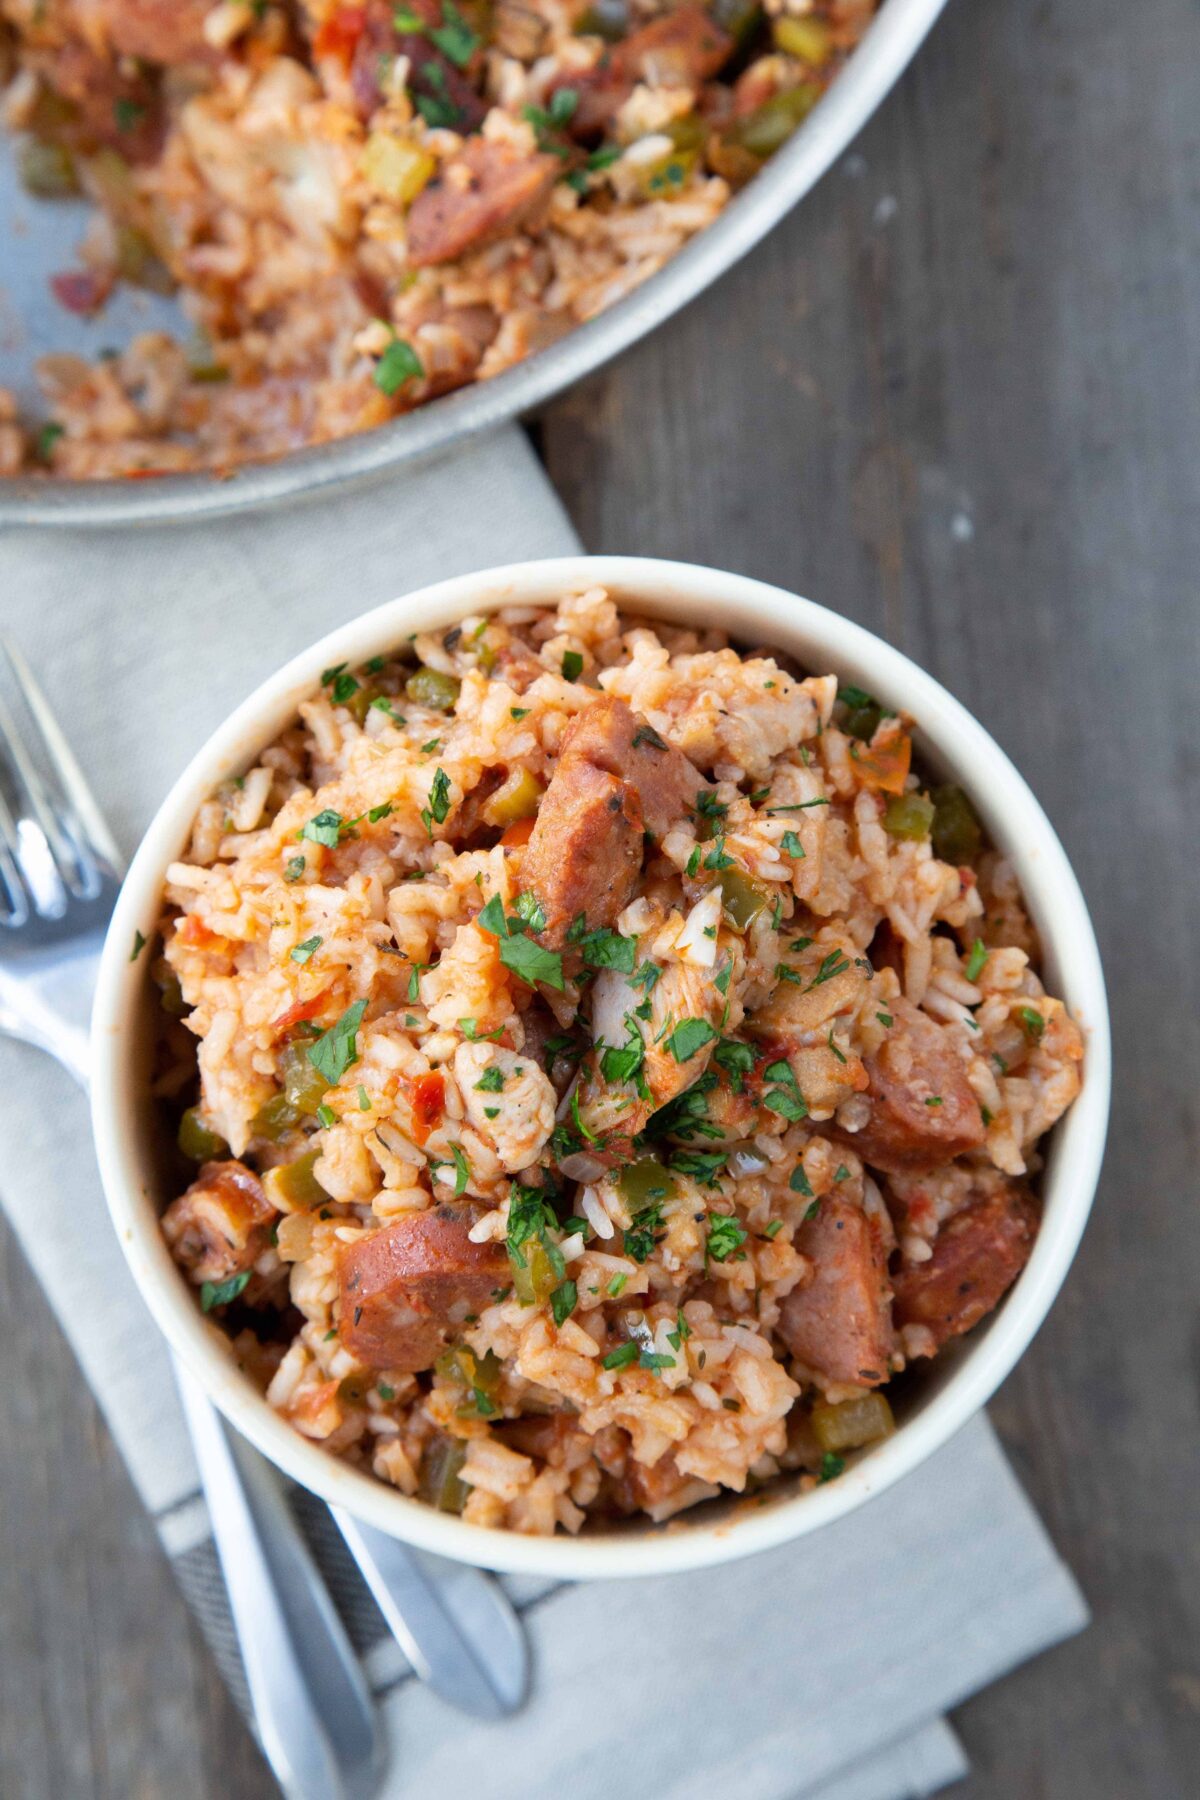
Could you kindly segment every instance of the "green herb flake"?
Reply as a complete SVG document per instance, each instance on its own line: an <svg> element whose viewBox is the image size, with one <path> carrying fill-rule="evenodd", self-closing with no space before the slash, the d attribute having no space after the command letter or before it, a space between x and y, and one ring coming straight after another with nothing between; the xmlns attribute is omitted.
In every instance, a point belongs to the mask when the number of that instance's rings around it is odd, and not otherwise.
<svg viewBox="0 0 1200 1800"><path fill-rule="evenodd" d="M327 848L336 849L338 845L346 823L337 811L330 809L324 809L308 821L297 835Z"/></svg>
<svg viewBox="0 0 1200 1800"><path fill-rule="evenodd" d="M717 1037L717 1033L709 1023L702 1019L689 1017L681 1021L671 1033L666 1042L676 1061L682 1064L688 1061Z"/></svg>
<svg viewBox="0 0 1200 1800"><path fill-rule="evenodd" d="M748 1232L734 1217L718 1216L710 1221L706 1249L707 1257L720 1263L732 1259L745 1260L745 1253L742 1247L747 1240Z"/></svg>
<svg viewBox="0 0 1200 1800"><path fill-rule="evenodd" d="M337 1122L337 1115L327 1103L323 1103L317 1107L316 1117L321 1126L325 1129L331 1129Z"/></svg>
<svg viewBox="0 0 1200 1800"><path fill-rule="evenodd" d="M515 903L515 911L517 916L527 929L535 933L543 931L547 921L543 908L532 891L526 890L519 895Z"/></svg>
<svg viewBox="0 0 1200 1800"><path fill-rule="evenodd" d="M471 1177L471 1165L461 1145L456 1143L450 1146L455 1172L455 1180L453 1190L454 1198L460 1197L465 1190Z"/></svg>
<svg viewBox="0 0 1200 1800"><path fill-rule="evenodd" d="M574 1280L566 1280L552 1293L550 1301L552 1313L556 1326L561 1327L576 1307L578 1296L577 1285Z"/></svg>
<svg viewBox="0 0 1200 1800"><path fill-rule="evenodd" d="M820 1469L817 1479L820 1485L834 1479L842 1474L846 1466L845 1459L831 1452L825 1452L822 1458Z"/></svg>
<svg viewBox="0 0 1200 1800"><path fill-rule="evenodd" d="M768 1240L773 1240L783 1228L783 1221L777 1219L769 1222L764 1231L764 1235Z"/></svg>
<svg viewBox="0 0 1200 1800"><path fill-rule="evenodd" d="M403 339L396 337L387 346L374 369L373 380L377 388L387 396L392 397L408 380L421 377L424 373L423 365L414 349Z"/></svg>
<svg viewBox="0 0 1200 1800"><path fill-rule="evenodd" d="M293 948L290 953L290 959L299 964L306 964L311 958L323 941L322 936L316 935L305 940Z"/></svg>
<svg viewBox="0 0 1200 1800"><path fill-rule="evenodd" d="M813 1198L813 1190L802 1164L798 1164L790 1177L788 1186L791 1190L809 1198Z"/></svg>
<svg viewBox="0 0 1200 1800"><path fill-rule="evenodd" d="M629 1341L617 1346L602 1358L601 1367L607 1370L620 1370L628 1367L638 1360L639 1351L637 1343Z"/></svg>
<svg viewBox="0 0 1200 1800"><path fill-rule="evenodd" d="M1040 1041L1046 1028L1046 1020L1040 1012L1030 1006L1023 1006L1017 1009L1017 1016L1026 1035L1035 1042Z"/></svg>
<svg viewBox="0 0 1200 1800"><path fill-rule="evenodd" d="M977 938L974 942L964 971L965 977L971 983L976 982L988 959L988 950L982 940Z"/></svg>
<svg viewBox="0 0 1200 1800"><path fill-rule="evenodd" d="M806 854L804 848L795 832L790 829L783 834L781 846L786 855L795 860L804 859Z"/></svg>
<svg viewBox="0 0 1200 1800"><path fill-rule="evenodd" d="M147 942L146 937L142 934L140 930L135 930L132 948L129 960L131 963L136 961Z"/></svg>
<svg viewBox="0 0 1200 1800"><path fill-rule="evenodd" d="M421 811L420 816L428 835L432 840L434 824L443 824L448 815L450 807L450 783L446 772L439 766L435 772L429 795L429 806Z"/></svg>
<svg viewBox="0 0 1200 1800"><path fill-rule="evenodd" d="M428 31L429 38L457 68L465 70L481 41L451 0L443 0L442 11L443 24Z"/></svg>
<svg viewBox="0 0 1200 1800"><path fill-rule="evenodd" d="M541 982L558 991L565 988L561 954L546 949L524 935L503 937L500 941L500 962L531 987Z"/></svg>
<svg viewBox="0 0 1200 1800"><path fill-rule="evenodd" d="M348 1067L358 1060L357 1032L362 1022L368 1003L365 997L347 1008L335 1023L310 1046L307 1053L309 1062L332 1086L339 1082Z"/></svg>
<svg viewBox="0 0 1200 1800"><path fill-rule="evenodd" d="M202 1283L200 1294L201 1309L205 1313L228 1304L239 1297L249 1282L251 1272L243 1271L220 1283L206 1282Z"/></svg>
<svg viewBox="0 0 1200 1800"><path fill-rule="evenodd" d="M359 1110L363 1112L369 1112L372 1107L372 1103L365 1087L360 1083L357 1088L357 1094Z"/></svg>
<svg viewBox="0 0 1200 1800"><path fill-rule="evenodd" d="M505 1083L505 1076L499 1065L493 1064L486 1069L479 1080L474 1085L475 1091L490 1093L498 1093L502 1091Z"/></svg>
<svg viewBox="0 0 1200 1800"><path fill-rule="evenodd" d="M623 1272L612 1277L606 1287L605 1291L609 1298L617 1298L623 1291L628 1282L629 1276Z"/></svg>
<svg viewBox="0 0 1200 1800"><path fill-rule="evenodd" d="M574 683L583 672L583 658L581 654L575 651L569 650L563 653L561 668L563 678Z"/></svg>

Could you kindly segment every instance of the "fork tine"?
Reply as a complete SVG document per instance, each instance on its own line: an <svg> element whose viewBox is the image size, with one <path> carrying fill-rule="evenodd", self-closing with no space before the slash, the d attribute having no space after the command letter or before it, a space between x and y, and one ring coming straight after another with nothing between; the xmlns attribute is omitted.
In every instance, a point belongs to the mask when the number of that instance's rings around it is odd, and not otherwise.
<svg viewBox="0 0 1200 1800"><path fill-rule="evenodd" d="M0 655L7 662L38 732L51 770L62 791L69 821L79 828L70 834L78 840L74 846L76 861L82 861L85 878L96 873L86 868L86 863L97 858L119 876L122 866L120 853L76 760L22 652L12 639L0 634ZM6 710L0 702L0 733L38 812L39 821L57 852L63 836L61 819L52 809L43 783L23 747Z"/></svg>
<svg viewBox="0 0 1200 1800"><path fill-rule="evenodd" d="M30 915L30 902L17 860L19 849L16 824L4 795L0 791L0 910L0 925L14 930L25 924Z"/></svg>

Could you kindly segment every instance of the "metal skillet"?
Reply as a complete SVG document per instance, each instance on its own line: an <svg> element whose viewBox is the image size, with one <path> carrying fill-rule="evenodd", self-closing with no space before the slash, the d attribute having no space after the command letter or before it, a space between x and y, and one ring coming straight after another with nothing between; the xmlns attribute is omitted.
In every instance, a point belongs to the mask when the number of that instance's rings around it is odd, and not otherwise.
<svg viewBox="0 0 1200 1800"><path fill-rule="evenodd" d="M203 472L142 481L71 482L52 478L22 478L0 483L0 525L26 523L101 526L189 520L260 507L373 477L430 457L530 411L591 372L672 315L748 252L815 184L891 90L938 16L946 0L884 0L878 15L825 97L791 139L712 224L651 278L605 312L491 381L468 386L373 431L290 454L273 462L240 466L230 479ZM112 301L100 323L86 326L47 304L45 276L68 261L82 218L76 207L40 208L37 222L12 187L10 166L0 167L0 383L29 393L32 357L52 348L90 353L154 324L178 322L168 304L123 297ZM20 215L20 240L10 221Z"/></svg>

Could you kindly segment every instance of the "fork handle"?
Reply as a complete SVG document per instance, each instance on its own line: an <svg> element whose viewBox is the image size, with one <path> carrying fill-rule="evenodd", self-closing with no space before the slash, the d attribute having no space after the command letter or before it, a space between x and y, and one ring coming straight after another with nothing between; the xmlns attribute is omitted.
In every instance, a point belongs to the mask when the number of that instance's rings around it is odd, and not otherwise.
<svg viewBox="0 0 1200 1800"><path fill-rule="evenodd" d="M90 1012L100 954L100 944L89 937L74 947L68 944L24 956L18 970L0 961L0 1030L48 1052L63 1065L85 1091L89 1084L90 1053L89 1040Z"/></svg>

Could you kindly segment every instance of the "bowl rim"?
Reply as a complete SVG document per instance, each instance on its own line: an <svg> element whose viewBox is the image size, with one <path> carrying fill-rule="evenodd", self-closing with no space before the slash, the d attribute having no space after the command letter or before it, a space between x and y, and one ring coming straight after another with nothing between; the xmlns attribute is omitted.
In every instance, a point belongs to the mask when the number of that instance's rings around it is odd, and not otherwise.
<svg viewBox="0 0 1200 1800"><path fill-rule="evenodd" d="M99 1166L113 1224L139 1291L172 1348L230 1422L283 1471L318 1496L419 1548L481 1567L562 1579L627 1577L711 1566L779 1545L844 1517L915 1469L983 1406L1032 1340L1067 1274L1090 1210L1103 1157L1111 1081L1110 1031L1104 979L1094 931L1077 879L1049 819L1006 753L948 690L886 641L825 607L753 578L692 564L637 557L575 555L510 564L445 580L394 599L338 626L259 685L193 756L153 816L123 884L101 958L92 1029L92 1117ZM129 958L136 932L152 940L166 865L181 851L199 802L272 738L332 662L365 660L416 630L440 628L469 613L514 603L537 604L596 585L664 618L720 617L733 636L792 650L817 673L832 669L913 715L923 745L960 776L997 843L1016 863L1023 892L1040 929L1051 977L1086 1034L1086 1073L1081 1093L1056 1129L1044 1184L1045 1218L1030 1262L998 1312L965 1341L960 1362L894 1435L850 1465L835 1483L708 1518L685 1514L664 1526L538 1538L472 1525L415 1500L329 1455L285 1422L237 1371L168 1254L138 1163L138 1098L132 1077L139 999L148 976L142 960Z"/></svg>

